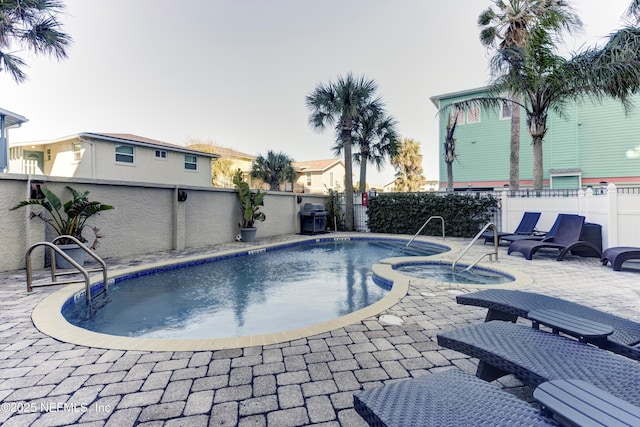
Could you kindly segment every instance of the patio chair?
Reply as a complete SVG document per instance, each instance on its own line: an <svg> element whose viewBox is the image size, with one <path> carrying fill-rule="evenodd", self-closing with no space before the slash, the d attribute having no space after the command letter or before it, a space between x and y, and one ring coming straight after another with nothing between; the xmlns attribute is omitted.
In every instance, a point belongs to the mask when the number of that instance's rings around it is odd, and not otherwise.
<svg viewBox="0 0 640 427"><path fill-rule="evenodd" d="M524 213L518 226L513 233L505 232L497 232L498 244L502 238L506 236L518 235L519 236L529 236L533 235L537 223L541 215L541 212L524 212ZM481 236L485 238L484 243L493 243L494 239L494 231L485 231Z"/></svg>
<svg viewBox="0 0 640 427"><path fill-rule="evenodd" d="M501 321L493 321L438 334L438 345L469 355L480 360L476 376L489 382L508 374L513 374L530 387L536 387L544 382L552 380L583 380L616 397L634 405L640 405L640 366L638 362L584 343L562 336L534 329L528 326Z"/></svg>
<svg viewBox="0 0 640 427"><path fill-rule="evenodd" d="M489 289L460 295L456 297L457 304L470 305L489 309L484 321L499 320L514 322L520 317L527 318L530 311L542 309L554 309L595 322L611 326L614 331L604 342L598 343L600 347L636 360L640 360L640 323L580 304L554 297L541 294L514 290L494 289Z"/></svg>
<svg viewBox="0 0 640 427"><path fill-rule="evenodd" d="M413 427L418 425L426 427L494 426L559 426L557 420L567 421L571 425L595 425L604 426L621 425L628 426L640 424L640 408L614 396L586 382L579 380L555 380L544 383L533 391L533 396L540 404L540 410L510 393L480 379L456 369L450 370L395 382L355 393L353 397L355 411L371 426Z"/></svg>
<svg viewBox="0 0 640 427"><path fill-rule="evenodd" d="M607 249L602 253L601 260L604 266L609 262L612 264L612 269L615 271L620 271L624 262L629 260L636 259L640 259L640 247L612 247Z"/></svg>
<svg viewBox="0 0 640 427"><path fill-rule="evenodd" d="M476 426L485 425L510 427L516 425L539 426L559 426L554 420L528 403L489 383L456 369L450 369L446 371L391 383L355 393L353 397L355 411L371 426L386 426L403 427L426 426L441 427Z"/></svg>
<svg viewBox="0 0 640 427"><path fill-rule="evenodd" d="M508 250L509 255L515 252L520 252L527 260L531 260L534 254L539 250L544 248L551 249L556 249L560 252L555 260L562 261L568 252L575 249L581 249L590 250L600 258L601 252L594 244L581 239L583 226L585 217L576 215L567 215L560 218L557 229L552 237L547 237L540 241L522 240L517 241L510 244Z"/></svg>
<svg viewBox="0 0 640 427"><path fill-rule="evenodd" d="M541 231L536 231L530 235L508 235L503 237L502 240L512 243L513 242L521 240L535 240L540 241L546 238L554 236L556 232L561 218L568 216L578 216L573 214L564 214L560 213L562 214L558 214L551 228L547 232Z"/></svg>

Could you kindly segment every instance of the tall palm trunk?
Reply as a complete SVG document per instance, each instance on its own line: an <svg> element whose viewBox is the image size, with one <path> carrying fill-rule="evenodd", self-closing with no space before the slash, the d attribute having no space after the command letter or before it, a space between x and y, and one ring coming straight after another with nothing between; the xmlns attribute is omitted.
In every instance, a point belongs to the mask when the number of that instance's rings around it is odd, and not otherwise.
<svg viewBox="0 0 640 427"><path fill-rule="evenodd" d="M360 171L359 192L362 193L366 192L366 178L367 164L369 160L369 156L368 152L363 150L361 151L360 166Z"/></svg>
<svg viewBox="0 0 640 427"><path fill-rule="evenodd" d="M539 190L543 189L543 158L542 141L542 137L534 137L532 142L533 148L533 176L534 174L533 185L535 190Z"/></svg>
<svg viewBox="0 0 640 427"><path fill-rule="evenodd" d="M352 148L351 139L352 127L349 119L343 119L341 132L344 145L345 171L345 231L353 231L354 227L354 209L352 173Z"/></svg>
<svg viewBox="0 0 640 427"><path fill-rule="evenodd" d="M520 108L519 104L520 98L519 94L514 93L510 96L513 101L511 109L511 129L510 152L510 162L509 185L511 190L519 190L519 182L520 140Z"/></svg>
<svg viewBox="0 0 640 427"><path fill-rule="evenodd" d="M447 191L454 191L453 172L453 163L456 157L455 152L455 144L454 133L456 128L457 122L457 112L452 124L451 115L449 115L446 131L446 134L444 146L444 159L446 164L447 170Z"/></svg>
<svg viewBox="0 0 640 427"><path fill-rule="evenodd" d="M542 143L547 131L546 120L547 122L547 116L546 112L535 111L528 114L527 120L530 134L532 138L533 152L533 184L535 190L543 190L543 176L544 172L543 165L543 150Z"/></svg>

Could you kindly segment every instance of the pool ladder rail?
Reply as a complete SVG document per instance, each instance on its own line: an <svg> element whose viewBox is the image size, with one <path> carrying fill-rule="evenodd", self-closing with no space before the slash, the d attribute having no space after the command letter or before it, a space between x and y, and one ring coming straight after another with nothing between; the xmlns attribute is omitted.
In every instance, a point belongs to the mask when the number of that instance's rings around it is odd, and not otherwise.
<svg viewBox="0 0 640 427"><path fill-rule="evenodd" d="M51 242L38 242L31 245L26 253L27 292L32 292L34 287L49 286L76 283L80 283L82 280L75 279L60 281L56 279L60 276L80 273L84 276L85 289L85 293L87 304L91 302L91 290L89 272L95 272L102 271L103 275L104 292L108 292L108 277L106 263L93 251L86 246L75 237L68 235L62 235L57 237ZM42 283L37 285L33 285L31 254L35 248L41 246L49 247L51 252L51 282ZM75 243L101 265L100 267L92 269L86 269L61 250L54 242L67 238ZM54 253L56 253L60 255L76 269L73 271L57 272L57 268Z"/></svg>
<svg viewBox="0 0 640 427"><path fill-rule="evenodd" d="M429 222L433 219L440 219L441 221L442 237L444 241L445 237L445 225L444 218L441 216L430 216L422 226L415 234L406 245L405 249L409 247L409 246L415 239L423 230Z"/></svg>
<svg viewBox="0 0 640 427"><path fill-rule="evenodd" d="M494 241L494 252L485 253L479 258L474 262L462 271L467 271L475 266L483 259L488 256L491 262L493 256L495 256L495 261L498 261L498 234L496 224L489 222L482 228L472 240L458 256L452 264L452 269L455 273L455 268L457 264L460 260L467 252L470 248L480 237L489 227L493 227Z"/></svg>

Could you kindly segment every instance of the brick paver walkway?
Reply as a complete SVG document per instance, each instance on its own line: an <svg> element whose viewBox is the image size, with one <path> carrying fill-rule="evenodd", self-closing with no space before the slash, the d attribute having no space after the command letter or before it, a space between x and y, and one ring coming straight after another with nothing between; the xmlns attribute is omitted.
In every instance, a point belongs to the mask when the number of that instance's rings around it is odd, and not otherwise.
<svg viewBox="0 0 640 427"><path fill-rule="evenodd" d="M70 425L123 427L131 425L176 426L205 426L228 425L253 426L361 426L366 424L353 409L353 391L454 367L473 373L477 362L458 353L438 347L435 339L438 332L483 321L484 310L455 305L455 292L447 286L411 285L408 296L385 313L402 317L406 321L400 326L382 325L376 317L323 334L275 345L218 351L186 352L160 352L120 351L86 347L59 342L39 332L29 318L35 305L58 288L39 288L27 295L24 271L0 273L0 423L4 426L53 426ZM529 262L518 256L506 256L506 248L500 248L500 265L521 270L536 279L527 289L570 299L640 321L640 271L614 272L594 258L569 257L561 263L548 256L538 256ZM161 253L127 260L108 260L110 268L176 257L178 253ZM512 377L504 377L497 384L527 398L530 391ZM470 252L477 255L490 248L477 243ZM460 244L467 244L464 240L450 239Z"/></svg>

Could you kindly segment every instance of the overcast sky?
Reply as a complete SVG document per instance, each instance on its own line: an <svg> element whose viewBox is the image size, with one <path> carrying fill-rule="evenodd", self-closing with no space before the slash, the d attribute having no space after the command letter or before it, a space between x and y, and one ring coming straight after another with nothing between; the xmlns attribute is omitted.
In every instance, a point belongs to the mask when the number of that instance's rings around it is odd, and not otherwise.
<svg viewBox="0 0 640 427"><path fill-rule="evenodd" d="M0 106L30 119L22 128L9 131L12 142L53 139L81 132L129 133L177 144L187 144L190 139L211 140L217 144L251 154L266 154L268 150L282 151L299 161L331 158L335 134L329 129L319 134L309 127L304 97L318 84L352 72L374 79L390 113L398 121L401 135L421 142L426 177L438 178L438 140L436 110L429 98L433 96L487 85L487 53L478 40L477 15L492 3L488 0L268 0L65 0L64 30L74 38L67 60L60 62L24 52L29 80L17 86L6 73L0 73ZM579 49L581 45L602 42L604 36L622 25L621 17L631 0L581 0L572 2L586 26L581 36L567 42L569 51ZM369 183L379 187L393 179L394 169L389 164L381 174L369 168Z"/></svg>

